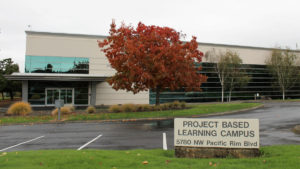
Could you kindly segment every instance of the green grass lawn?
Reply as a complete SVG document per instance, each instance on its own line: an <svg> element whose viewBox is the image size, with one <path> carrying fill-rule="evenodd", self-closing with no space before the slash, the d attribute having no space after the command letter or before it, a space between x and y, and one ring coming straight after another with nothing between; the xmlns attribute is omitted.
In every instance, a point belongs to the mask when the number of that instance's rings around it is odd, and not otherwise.
<svg viewBox="0 0 300 169"><path fill-rule="evenodd" d="M1 125L8 124L13 124L28 123L45 122L47 122L54 121L55 117L51 116L15 116L9 117L9 116L7 117L0 117L0 125L3 124Z"/></svg>
<svg viewBox="0 0 300 169"><path fill-rule="evenodd" d="M1 95L0 96L0 102L3 101L7 101L7 100L10 101L11 99L11 98L6 96L5 95L4 100L3 99ZM20 97L16 96L14 96L14 99L20 99Z"/></svg>
<svg viewBox="0 0 300 169"><path fill-rule="evenodd" d="M0 101L9 100L10 98L11 97L6 97L5 95L4 100L0 94Z"/></svg>
<svg viewBox="0 0 300 169"><path fill-rule="evenodd" d="M174 156L174 151L170 150L166 151L160 150L125 150L121 151L119 150L83 150L79 151L73 150L52 150L30 151L10 152L0 154L0 168L11 169L15 169L19 168L26 169L73 169L94 169L98 168L109 169L134 169L138 168L161 169L207 169L211 168L226 169L251 169L249 168L258 169L297 169L300 165L300 145L287 145L283 146L272 146L262 147L261 150L264 154L260 157L254 158L234 159L236 158L204 159L198 159L176 158ZM148 164L143 164L144 160L148 162Z"/></svg>
<svg viewBox="0 0 300 169"><path fill-rule="evenodd" d="M66 115L61 118L65 121L100 120L128 119L152 118L176 117L190 116L197 115L214 113L221 112L231 111L254 107L261 105L261 103L230 103L226 104L205 104L193 105L190 109L176 110L161 111L141 112L119 113L107 113L85 114L87 113L81 114L76 114ZM23 117L4 117L0 118L0 124L24 123L47 122L55 121L56 117L52 116L25 116Z"/></svg>

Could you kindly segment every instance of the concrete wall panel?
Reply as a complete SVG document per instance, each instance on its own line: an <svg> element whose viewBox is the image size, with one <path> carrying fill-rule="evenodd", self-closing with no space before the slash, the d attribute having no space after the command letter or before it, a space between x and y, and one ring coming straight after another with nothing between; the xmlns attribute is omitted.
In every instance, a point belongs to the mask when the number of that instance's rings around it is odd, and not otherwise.
<svg viewBox="0 0 300 169"><path fill-rule="evenodd" d="M123 90L119 90L117 91L111 88L107 82L103 82L98 84L97 83L96 101L96 105L100 105L102 104L106 105L121 104L131 103L138 104L148 104L149 102L149 93L148 91L144 92L139 92L141 93L134 94L131 92L127 92Z"/></svg>

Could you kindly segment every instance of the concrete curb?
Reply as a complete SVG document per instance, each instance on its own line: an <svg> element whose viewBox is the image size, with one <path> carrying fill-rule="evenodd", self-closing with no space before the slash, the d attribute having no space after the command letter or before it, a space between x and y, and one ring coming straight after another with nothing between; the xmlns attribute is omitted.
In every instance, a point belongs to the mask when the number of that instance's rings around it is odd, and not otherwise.
<svg viewBox="0 0 300 169"><path fill-rule="evenodd" d="M206 114L187 116L179 116L171 117L153 118L148 118L130 119L123 119L105 120L96 120L78 121L62 121L44 122L26 123L10 124L6 124L0 125L1 126L20 125L25 125L44 124L57 124L76 123L114 123L133 122L151 121L166 120L171 120L175 118L195 118L206 117L224 115L240 113L248 111L253 110L264 107L264 104L260 105L255 107L237 110L231 111L214 113L210 114Z"/></svg>

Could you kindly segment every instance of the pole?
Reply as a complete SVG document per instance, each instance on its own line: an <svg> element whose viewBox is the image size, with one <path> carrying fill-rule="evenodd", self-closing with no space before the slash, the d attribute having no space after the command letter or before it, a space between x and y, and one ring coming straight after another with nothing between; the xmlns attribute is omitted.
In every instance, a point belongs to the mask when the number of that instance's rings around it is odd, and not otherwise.
<svg viewBox="0 0 300 169"><path fill-rule="evenodd" d="M60 116L61 112L60 111L60 107L58 107L58 120L60 120Z"/></svg>
<svg viewBox="0 0 300 169"><path fill-rule="evenodd" d="M163 150L167 150L167 146L166 133L163 133Z"/></svg>

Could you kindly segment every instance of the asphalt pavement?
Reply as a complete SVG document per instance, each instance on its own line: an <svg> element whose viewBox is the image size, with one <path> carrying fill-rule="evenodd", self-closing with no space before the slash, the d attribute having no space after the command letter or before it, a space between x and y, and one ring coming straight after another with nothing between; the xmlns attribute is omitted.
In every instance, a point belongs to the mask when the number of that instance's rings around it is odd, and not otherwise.
<svg viewBox="0 0 300 169"><path fill-rule="evenodd" d="M37 150L42 149L74 149L78 150L91 149L116 149L120 150L129 149L145 149L162 148L162 134L166 132L168 149L173 149L173 124L173 120L167 120L165 121L153 121L117 123L105 123L101 122L97 123L74 123L52 124L18 125L0 126L0 152L9 151ZM260 120L260 146L282 144L300 144L300 135L292 132L291 129L296 125L300 125L300 102L268 102L263 108L247 111L242 113L227 115L208 117L205 118L251 118Z"/></svg>

